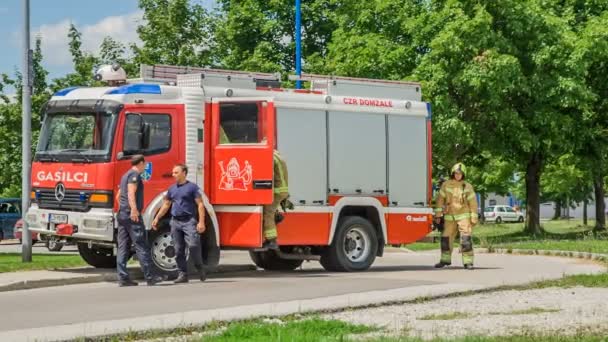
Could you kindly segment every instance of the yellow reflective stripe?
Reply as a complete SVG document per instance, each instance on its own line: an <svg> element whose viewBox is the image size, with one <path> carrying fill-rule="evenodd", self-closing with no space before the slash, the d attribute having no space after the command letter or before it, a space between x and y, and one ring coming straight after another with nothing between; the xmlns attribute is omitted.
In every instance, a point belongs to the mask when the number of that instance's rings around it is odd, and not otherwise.
<svg viewBox="0 0 608 342"><path fill-rule="evenodd" d="M475 199L476 197L475 193L471 193L467 198L469 200Z"/></svg>
<svg viewBox="0 0 608 342"><path fill-rule="evenodd" d="M471 217L472 218L478 219L476 218L478 218L478 214L476 213L470 213Z"/></svg>
<svg viewBox="0 0 608 342"><path fill-rule="evenodd" d="M435 207L434 212L443 212L443 208L436 208Z"/></svg>
<svg viewBox="0 0 608 342"><path fill-rule="evenodd" d="M449 188L446 188L446 191L451 194L453 194L454 190L453 192L453 189Z"/></svg>
<svg viewBox="0 0 608 342"><path fill-rule="evenodd" d="M289 192L288 189L288 187L277 187L275 188L274 189L274 193L278 194L279 193L285 193Z"/></svg>
<svg viewBox="0 0 608 342"><path fill-rule="evenodd" d="M466 219L471 217L471 213L463 213L465 214L451 215L445 215L445 220L448 221L458 221Z"/></svg>
<svg viewBox="0 0 608 342"><path fill-rule="evenodd" d="M442 190L441 189L439 193L441 197L445 198L446 197L446 193Z"/></svg>

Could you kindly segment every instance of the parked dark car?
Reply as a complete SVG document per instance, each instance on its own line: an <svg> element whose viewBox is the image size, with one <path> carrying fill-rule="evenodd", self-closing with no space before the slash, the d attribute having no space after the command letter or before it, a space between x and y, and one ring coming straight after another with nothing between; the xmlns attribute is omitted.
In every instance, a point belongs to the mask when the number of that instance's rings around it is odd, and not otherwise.
<svg viewBox="0 0 608 342"><path fill-rule="evenodd" d="M14 238L13 232L13 228L16 222L22 217L21 212L21 199L17 198L8 198L6 199L0 199L0 240L6 239L10 239Z"/></svg>

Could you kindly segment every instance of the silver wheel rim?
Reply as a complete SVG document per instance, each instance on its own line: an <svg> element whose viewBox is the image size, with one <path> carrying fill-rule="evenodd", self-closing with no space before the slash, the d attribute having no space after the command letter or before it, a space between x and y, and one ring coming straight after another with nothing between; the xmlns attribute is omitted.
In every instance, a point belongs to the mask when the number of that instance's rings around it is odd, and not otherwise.
<svg viewBox="0 0 608 342"><path fill-rule="evenodd" d="M177 270L177 267L175 255L175 248L174 243L171 236L169 232L164 232L156 236L152 243L151 249L152 253L152 259L155 265L159 268L165 271L173 271Z"/></svg>
<svg viewBox="0 0 608 342"><path fill-rule="evenodd" d="M363 261L367 259L370 253L370 249L371 243L369 235L365 231L362 227L355 226L348 229L344 239L344 252L347 258L352 262L359 262Z"/></svg>

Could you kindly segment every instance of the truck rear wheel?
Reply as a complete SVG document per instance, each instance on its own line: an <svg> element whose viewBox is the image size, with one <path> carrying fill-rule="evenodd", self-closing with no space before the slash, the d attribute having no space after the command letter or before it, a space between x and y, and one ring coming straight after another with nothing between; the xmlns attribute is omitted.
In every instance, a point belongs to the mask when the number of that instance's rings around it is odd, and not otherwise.
<svg viewBox="0 0 608 342"><path fill-rule="evenodd" d="M87 243L78 243L77 245L79 253L85 262L94 267L99 268L116 268L116 258L113 254L113 250L110 248L95 247L89 248Z"/></svg>
<svg viewBox="0 0 608 342"><path fill-rule="evenodd" d="M336 231L333 241L321 256L320 263L327 271L345 272L360 271L368 269L373 263L376 257L378 248L378 241L376 231L374 227L367 219L357 216L350 216L341 220Z"/></svg>
<svg viewBox="0 0 608 342"><path fill-rule="evenodd" d="M294 270L300 266L303 262L303 260L297 260L285 259L279 258L277 254L272 250L258 252L254 251L249 251L250 256L255 265L263 269L270 271L289 271Z"/></svg>

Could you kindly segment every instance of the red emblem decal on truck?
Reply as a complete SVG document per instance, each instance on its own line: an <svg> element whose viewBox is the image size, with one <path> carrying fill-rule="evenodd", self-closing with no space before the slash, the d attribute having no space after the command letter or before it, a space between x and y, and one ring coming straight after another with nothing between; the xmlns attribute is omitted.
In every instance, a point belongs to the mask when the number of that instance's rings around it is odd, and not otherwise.
<svg viewBox="0 0 608 342"><path fill-rule="evenodd" d="M222 174L221 181L220 179L219 189L229 191L247 191L248 187L252 180L252 168L248 161L245 161L245 164L242 170L240 164L236 158L232 158L228 164L226 168L224 168L223 161L220 161L219 164Z"/></svg>

